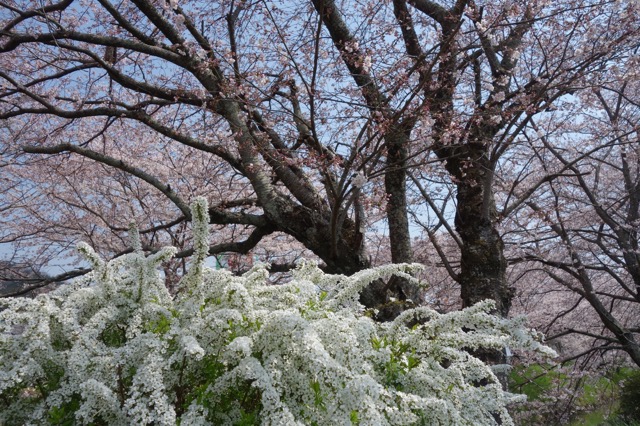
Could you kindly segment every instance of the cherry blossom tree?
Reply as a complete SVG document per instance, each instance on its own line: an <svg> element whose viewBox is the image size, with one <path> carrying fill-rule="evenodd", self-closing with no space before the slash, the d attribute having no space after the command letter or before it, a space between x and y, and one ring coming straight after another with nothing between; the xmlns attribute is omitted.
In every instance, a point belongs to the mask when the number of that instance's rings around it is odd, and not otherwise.
<svg viewBox="0 0 640 426"><path fill-rule="evenodd" d="M548 277L541 287L564 294L564 306L554 311L547 325L552 338L572 334L587 336L595 343L579 355L617 350L626 352L632 361L640 366L639 325L637 320L640 307L640 254L639 249L640 173L638 128L639 108L638 98L637 57L630 56L592 81L592 85L576 94L579 108L574 111L574 119L550 132L549 122L536 125L535 161L545 170L565 170L564 175L546 184L544 190L525 203L529 213L515 219L515 228L522 243L514 257L527 262L525 270L543 272Z"/></svg>
<svg viewBox="0 0 640 426"><path fill-rule="evenodd" d="M316 0L306 2L227 1L214 3L137 0L121 3L64 0L35 5L24 0L2 3L0 116L4 141L3 154L13 166L6 186L11 197L5 239L33 235L60 244L84 234L111 256L123 251L124 225L120 209L142 220L146 248L153 249L168 241L179 246L190 217L187 200L201 194L211 199L210 216L219 242L209 253L242 252L268 247L267 236L287 237L322 260L328 272L350 274L370 265L366 228L380 229L380 219L385 219L391 262L410 262L412 258L409 205L417 201L430 209L443 206L429 194L434 169L451 189L453 215L445 210L434 217L450 232L460 254L448 271L461 285L464 307L487 298L496 300L497 312L507 315L512 297L499 221L513 213L551 176L545 176L498 208L495 189L504 183L500 175L536 117L584 84L584 79L631 49L638 31L638 10L633 3L589 1L530 2L504 1L484 4L468 0L438 3L422 0L357 3ZM375 284L362 298L369 307L386 301L389 294L412 299L416 290L401 280ZM415 209L415 219L422 220L425 213Z"/></svg>
<svg viewBox="0 0 640 426"><path fill-rule="evenodd" d="M333 100L331 94L320 97L313 88L333 79L331 68L321 74L318 62L330 63L330 58L322 57L318 30L308 26L315 14L306 7L281 10L262 3L239 3L178 5L159 2L140 2L117 7L108 2L91 5L65 1L30 10L30 2L3 5L2 62L20 64L3 67L2 113L4 140L19 142L6 145L5 153L12 177L4 183L9 192L6 242L18 234L59 241L81 236L112 255L123 249L121 240L127 227L118 217L142 218L149 249L167 241L180 246L185 224L191 217L186 203L197 192L217 201L211 208L212 224L221 226L220 244L209 252L247 252L273 232L288 235L322 259L329 271L352 273L368 265L363 242L364 219L358 194L365 183L362 157L373 158L366 174L379 173L380 148L356 133L368 127L367 118ZM341 129L331 123L344 114L352 116ZM290 24L296 37L284 38L290 16L299 16ZM356 138L355 146L344 142L342 138ZM302 46L303 36L310 36L311 44ZM26 156L20 151L53 156ZM272 35L281 35L274 45Z"/></svg>
<svg viewBox="0 0 640 426"><path fill-rule="evenodd" d="M625 7L592 3L548 4L529 2L520 6L503 4L481 5L455 3L462 8L443 9L429 2L409 2L436 23L445 41L436 47L438 56L429 68L434 73L426 96L429 113L419 129L433 144L432 155L426 160L439 159L447 172L437 171L435 164L420 168L411 174L417 198L424 201L413 213L424 230L426 238L433 244L451 278L461 285L463 304L468 305L487 297L497 300L504 315L508 311L512 295L507 270L501 224L509 216L518 212L522 205L547 182L557 177L557 173L531 174L530 161L523 155L529 142L522 135L534 125L534 119L566 101L566 97L585 84L585 79L628 50L619 43L637 29L636 24L618 28L618 17L628 16ZM437 229L445 232L458 250L438 249ZM607 37L593 31L595 23L608 30Z"/></svg>

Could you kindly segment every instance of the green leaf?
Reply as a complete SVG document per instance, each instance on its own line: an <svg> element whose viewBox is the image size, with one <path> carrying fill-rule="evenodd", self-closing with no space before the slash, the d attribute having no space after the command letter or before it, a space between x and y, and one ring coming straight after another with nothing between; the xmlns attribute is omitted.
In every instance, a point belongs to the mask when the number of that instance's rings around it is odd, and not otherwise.
<svg viewBox="0 0 640 426"><path fill-rule="evenodd" d="M311 387L314 392L314 402L315 406L319 407L324 408L325 406L321 392L320 383L316 380L311 383Z"/></svg>
<svg viewBox="0 0 640 426"><path fill-rule="evenodd" d="M352 410L350 414L350 420L353 426L354 425L359 425L360 423L358 416L358 412L356 410Z"/></svg>

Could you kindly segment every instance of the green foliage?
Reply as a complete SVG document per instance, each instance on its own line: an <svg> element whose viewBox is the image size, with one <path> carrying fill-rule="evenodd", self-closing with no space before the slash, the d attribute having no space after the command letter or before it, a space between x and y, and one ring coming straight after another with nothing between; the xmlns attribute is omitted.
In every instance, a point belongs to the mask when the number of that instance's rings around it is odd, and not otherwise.
<svg viewBox="0 0 640 426"><path fill-rule="evenodd" d="M640 426L640 422L636 421L627 421L621 418L617 417L616 417L612 419L608 419L600 423L597 423L598 426ZM592 425L596 426L596 422ZM588 423L587 426L591 426Z"/></svg>
<svg viewBox="0 0 640 426"><path fill-rule="evenodd" d="M80 407L80 395L73 395L73 397L67 402L59 406L51 407L48 414L48 420L50 424L60 426L72 426L76 424L75 419L75 413Z"/></svg>
<svg viewBox="0 0 640 426"><path fill-rule="evenodd" d="M320 383L316 380L315 380L311 382L311 387L314 393L314 405L317 407L326 409L326 407L324 403L320 386Z"/></svg>
<svg viewBox="0 0 640 426"><path fill-rule="evenodd" d="M516 366L510 374L510 389L516 392L521 392L528 396L528 403L519 409L518 416L522 425L555 424L570 424L576 426L596 426L600 425L621 426L634 426L638 420L632 417L625 417L625 403L632 409L637 408L640 398L637 393L637 371L629 368L621 367L609 370L601 374L582 375L578 377L573 377L571 365L564 368L546 364L534 364L527 366Z"/></svg>
<svg viewBox="0 0 640 426"><path fill-rule="evenodd" d="M552 388L554 381L559 379L566 380L566 374L555 371L550 365L544 365L534 364L529 366L517 366L512 369L510 375L510 382L509 387L515 391L526 395L529 401L534 401L543 399L548 391Z"/></svg>
<svg viewBox="0 0 640 426"><path fill-rule="evenodd" d="M361 423L360 422L358 416L358 412L355 410L353 410L350 414L350 421L352 425L357 426Z"/></svg>
<svg viewBox="0 0 640 426"><path fill-rule="evenodd" d="M640 422L640 370L635 370L625 379L622 385L620 400L620 417L626 421Z"/></svg>
<svg viewBox="0 0 640 426"><path fill-rule="evenodd" d="M125 333L126 328L119 324L115 323L111 323L103 329L101 335L101 339L107 346L112 347L122 347L127 341Z"/></svg>

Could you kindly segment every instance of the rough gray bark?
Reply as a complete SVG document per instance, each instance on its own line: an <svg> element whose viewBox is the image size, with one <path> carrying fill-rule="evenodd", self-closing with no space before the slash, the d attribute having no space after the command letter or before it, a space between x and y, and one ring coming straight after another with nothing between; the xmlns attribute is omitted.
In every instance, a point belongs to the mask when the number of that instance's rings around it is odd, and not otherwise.
<svg viewBox="0 0 640 426"><path fill-rule="evenodd" d="M512 291L509 287L506 278L507 263L504 254L504 244L497 228L495 201L493 194L491 164L482 158L487 154L481 145L475 149L466 151L471 155L464 157L473 159L463 166L458 161L449 159L447 167L452 175L458 177L457 192L457 204L455 220L455 227L462 243L461 252L461 263L459 277L463 306L467 307L485 299L493 299L496 303L496 309L499 314L506 316L511 305Z"/></svg>

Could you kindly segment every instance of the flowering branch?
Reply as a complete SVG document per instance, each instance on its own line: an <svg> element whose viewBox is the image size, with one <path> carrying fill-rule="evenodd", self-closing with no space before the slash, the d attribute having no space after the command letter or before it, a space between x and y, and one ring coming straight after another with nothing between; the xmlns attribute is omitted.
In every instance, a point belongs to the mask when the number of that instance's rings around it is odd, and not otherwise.
<svg viewBox="0 0 640 426"><path fill-rule="evenodd" d="M408 310L391 323L377 323L367 316L357 294L373 280L398 274L408 281L420 265L391 265L363 271L350 277L324 274L315 263L300 263L287 285L269 285L266 265L257 265L240 277L203 266L208 253L208 207L205 198L197 198L191 206L194 228L194 263L185 278L187 290L171 296L156 268L177 252L171 247L147 257L142 253L137 230L131 227L132 252L105 263L87 244L80 247L95 270L73 283L33 299L3 299L0 314L0 422L30 423L36 421L154 425L197 424L332 424L455 424L496 425L493 413L499 413L503 424L513 424L505 407L524 398L504 392L491 368L467 352L468 348L522 348L553 356L553 352L539 343L539 336L524 327L524 319L508 320L488 314L495 307L488 301L455 313L442 314L425 307ZM415 327L406 326L415 319L419 320Z"/></svg>

